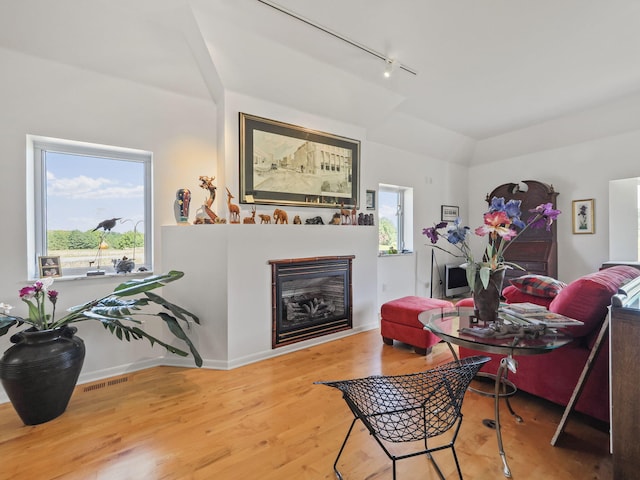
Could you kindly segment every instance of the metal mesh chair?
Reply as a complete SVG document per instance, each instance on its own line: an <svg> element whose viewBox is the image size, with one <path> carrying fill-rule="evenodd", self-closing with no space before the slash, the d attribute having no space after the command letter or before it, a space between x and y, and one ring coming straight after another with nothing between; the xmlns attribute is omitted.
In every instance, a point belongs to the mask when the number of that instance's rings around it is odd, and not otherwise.
<svg viewBox="0 0 640 480"><path fill-rule="evenodd" d="M373 376L357 379L314 383L336 388L342 391L344 399L354 415L353 420L334 463L334 470L339 480L343 478L337 467L338 462L357 420L361 420L371 434L393 464L393 479L396 480L396 461L424 454L431 460L440 478L444 479L442 472L430 453L451 448L460 479L462 475L454 446L462 420L461 408L464 395L471 381L478 371L491 358L484 356L475 356L448 363L420 373L392 376ZM424 449L394 456L384 442L397 443L424 441ZM453 434L443 441L430 448L427 444L427 440L442 435L455 426Z"/></svg>

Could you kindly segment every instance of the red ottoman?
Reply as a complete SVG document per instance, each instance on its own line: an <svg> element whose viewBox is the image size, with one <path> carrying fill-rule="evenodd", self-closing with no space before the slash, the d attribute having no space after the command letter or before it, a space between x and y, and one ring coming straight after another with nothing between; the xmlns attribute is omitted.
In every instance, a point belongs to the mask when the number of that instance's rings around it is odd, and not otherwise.
<svg viewBox="0 0 640 480"><path fill-rule="evenodd" d="M418 354L423 355L430 351L432 346L439 342L440 338L425 329L423 324L418 319L418 315L422 312L429 309L454 306L450 301L412 296L407 296L387 302L381 306L381 334L386 345L393 345L393 341L396 340L412 346Z"/></svg>

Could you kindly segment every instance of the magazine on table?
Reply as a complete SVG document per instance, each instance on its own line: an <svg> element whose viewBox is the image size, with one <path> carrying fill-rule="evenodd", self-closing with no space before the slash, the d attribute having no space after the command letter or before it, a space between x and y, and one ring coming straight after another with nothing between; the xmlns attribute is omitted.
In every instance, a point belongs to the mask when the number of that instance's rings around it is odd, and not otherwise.
<svg viewBox="0 0 640 480"><path fill-rule="evenodd" d="M502 311L511 317L515 317L530 323L537 324L544 324L548 326L562 327L565 326L577 326L584 325L584 322L574 319L565 316L557 313L551 312L543 308L543 310L526 313L518 312L510 308L511 304L506 306L502 307Z"/></svg>
<svg viewBox="0 0 640 480"><path fill-rule="evenodd" d="M529 302L524 302L518 303L505 304L503 308L513 311L513 312L526 314L527 313L546 312L547 308L544 306Z"/></svg>

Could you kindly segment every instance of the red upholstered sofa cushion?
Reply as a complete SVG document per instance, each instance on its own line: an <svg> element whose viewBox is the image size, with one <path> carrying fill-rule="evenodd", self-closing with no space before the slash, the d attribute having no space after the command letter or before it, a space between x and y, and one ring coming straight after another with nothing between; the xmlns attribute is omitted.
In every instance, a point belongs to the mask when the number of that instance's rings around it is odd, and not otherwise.
<svg viewBox="0 0 640 480"><path fill-rule="evenodd" d="M548 307L550 311L583 321L585 325L578 327L571 327L572 336L579 337L587 335L600 326L607 313L611 298L617 291L619 286L636 277L640 274L638 269L628 266L617 266L608 268L586 275L572 282L557 295Z"/></svg>
<svg viewBox="0 0 640 480"><path fill-rule="evenodd" d="M418 326L422 327L422 325L418 320L418 314L428 309L444 307L451 307L452 303L445 300L412 296L408 296L393 300L383 304L381 308L381 317L392 322L412 326Z"/></svg>
<svg viewBox="0 0 640 480"><path fill-rule="evenodd" d="M548 308L554 297L546 297L536 296L526 293L525 293L513 285L509 285L503 289L502 294L505 299L507 303L524 303L528 302L543 306Z"/></svg>

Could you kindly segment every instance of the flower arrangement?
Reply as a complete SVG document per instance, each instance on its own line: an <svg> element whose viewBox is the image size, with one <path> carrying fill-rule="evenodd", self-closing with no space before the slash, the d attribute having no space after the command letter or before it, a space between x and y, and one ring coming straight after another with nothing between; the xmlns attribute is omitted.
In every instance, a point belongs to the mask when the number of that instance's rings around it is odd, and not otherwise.
<svg viewBox="0 0 640 480"><path fill-rule="evenodd" d="M92 320L101 322L105 328L121 340L137 340L145 338L152 344L158 343L172 353L186 357L188 353L164 342L149 334L139 327L143 322L133 316L156 316L166 323L171 333L187 344L197 366L202 366L203 361L199 353L177 320L183 320L190 329L192 322L200 323L197 316L149 291L184 277L184 272L171 271L166 274L151 276L141 279L134 279L118 285L113 292L101 298L70 308L65 316L56 320L56 305L59 295L58 291L51 289L54 278L45 278L21 289L19 293L20 299L28 305L29 314L28 319L9 315L13 306L0 302L0 336L7 334L11 327L27 324L36 330L54 329L82 321ZM144 312L142 308L152 303L160 305L164 310L156 312ZM46 312L47 300L52 308L51 314Z"/></svg>
<svg viewBox="0 0 640 480"><path fill-rule="evenodd" d="M504 260L504 255L510 244L529 228L540 228L544 227L548 230L562 212L555 209L551 203L542 204L528 211L532 214L525 224L521 219L521 200L511 200L505 202L504 198L493 197L488 211L483 216L484 224L474 230L475 235L483 237L488 235L488 243L482 256L482 261L478 262L474 260L473 252L469 244L470 227L461 225L461 219L457 218L451 227L447 222L440 222L433 227L423 228L423 233L431 240L432 246L446 252L455 257L463 258L465 262L462 266L467 269L467 278L472 291L475 283L476 272L478 272L484 289L488 285L491 272L508 268L522 268L516 264ZM436 245L440 238L445 238L458 251L456 253Z"/></svg>

